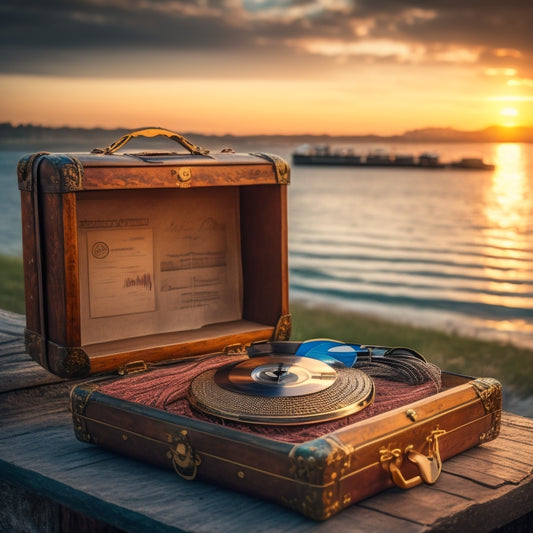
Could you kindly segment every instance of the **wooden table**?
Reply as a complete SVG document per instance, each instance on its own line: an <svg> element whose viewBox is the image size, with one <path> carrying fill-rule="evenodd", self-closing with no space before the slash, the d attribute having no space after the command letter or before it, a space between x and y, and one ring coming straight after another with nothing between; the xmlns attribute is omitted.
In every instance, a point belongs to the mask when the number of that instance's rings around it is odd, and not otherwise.
<svg viewBox="0 0 533 533"><path fill-rule="evenodd" d="M0 507L0 530L16 532L88 531L95 532L241 532L377 532L416 533L425 531L482 532L502 528L508 531L533 531L533 420L503 413L501 434L496 440L475 448L447 461L438 482L432 486L422 485L407 491L390 489L351 507L325 522L316 523L280 506L216 487L199 481L187 482L172 472L152 467L77 441L74 435L68 404L68 392L73 383L61 380L33 363L25 353L23 339L24 317L0 310L0 488L2 496Z"/></svg>

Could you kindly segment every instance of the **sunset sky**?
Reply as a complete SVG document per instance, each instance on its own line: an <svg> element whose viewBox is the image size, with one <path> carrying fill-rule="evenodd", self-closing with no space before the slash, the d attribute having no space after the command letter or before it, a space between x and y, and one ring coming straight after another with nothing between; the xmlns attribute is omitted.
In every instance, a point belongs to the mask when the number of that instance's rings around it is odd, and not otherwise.
<svg viewBox="0 0 533 533"><path fill-rule="evenodd" d="M0 0L0 122L81 127L125 127L162 126L176 131L222 134L393 134L424 127L450 127L470 131L496 124L533 126L533 5L530 0L69 0Z"/></svg>

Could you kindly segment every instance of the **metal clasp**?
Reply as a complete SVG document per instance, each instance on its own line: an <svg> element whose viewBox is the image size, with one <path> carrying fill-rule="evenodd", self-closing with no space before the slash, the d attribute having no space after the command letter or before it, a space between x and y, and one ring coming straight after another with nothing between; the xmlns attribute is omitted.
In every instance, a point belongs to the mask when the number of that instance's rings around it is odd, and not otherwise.
<svg viewBox="0 0 533 533"><path fill-rule="evenodd" d="M189 440L187 430L182 430L179 434L173 437L170 445L170 449L167 455L171 458L174 469L179 476L187 480L195 480L197 473L197 468L201 463L201 459L194 450Z"/></svg>
<svg viewBox="0 0 533 533"><path fill-rule="evenodd" d="M118 374L122 376L131 374L144 372L149 370L150 366L148 363L142 360L132 361L125 364L121 366L118 370Z"/></svg>
<svg viewBox="0 0 533 533"><path fill-rule="evenodd" d="M428 454L427 456L415 450L412 444L408 445L403 451L399 448L390 449L385 447L380 450L380 462L383 468L388 471L394 484L400 488L404 489L408 489L423 483L432 484L436 482L441 473L442 467L438 442L438 438L447 432L437 428L429 434L425 441L428 443ZM414 476L407 480L402 473L401 468L404 456L418 467L419 475Z"/></svg>
<svg viewBox="0 0 533 533"><path fill-rule="evenodd" d="M228 345L224 347L223 352L226 355L242 355L247 353L246 345L241 343L236 343L234 344Z"/></svg>

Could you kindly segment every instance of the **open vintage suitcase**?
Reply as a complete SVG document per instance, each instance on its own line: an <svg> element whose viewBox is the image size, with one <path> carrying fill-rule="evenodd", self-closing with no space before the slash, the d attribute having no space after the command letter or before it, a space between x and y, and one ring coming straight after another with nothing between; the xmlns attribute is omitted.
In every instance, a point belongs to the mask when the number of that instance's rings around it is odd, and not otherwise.
<svg viewBox="0 0 533 533"><path fill-rule="evenodd" d="M357 411L330 421L283 425L228 420L190 406L186 392L197 375L251 359L255 349L260 355L281 349L291 356L301 344L289 342L291 325L288 305L287 194L289 167L280 157L263 154L235 154L231 149L212 154L175 133L160 129L146 129L129 134L105 149L88 154L35 154L21 159L18 170L21 195L27 322L25 337L27 350L33 359L56 374L68 378L93 377L70 392L76 438L176 471L184 480L203 479L283 504L315 520L324 520L353 503L394 485L404 488L437 481L443 460L496 437L500 427L501 385L491 378L472 379L443 372L438 388L432 382L418 387L374 379L372 394L361 401ZM177 141L187 153L115 153L133 138L163 135Z"/></svg>

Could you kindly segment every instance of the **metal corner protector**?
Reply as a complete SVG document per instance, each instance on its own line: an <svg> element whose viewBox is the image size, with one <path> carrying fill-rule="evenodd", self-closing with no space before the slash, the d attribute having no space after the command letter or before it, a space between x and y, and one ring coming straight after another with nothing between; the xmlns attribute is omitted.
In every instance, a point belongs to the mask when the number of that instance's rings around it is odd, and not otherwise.
<svg viewBox="0 0 533 533"><path fill-rule="evenodd" d="M292 318L290 314L286 314L279 317L273 334L272 340L277 341L286 341L290 339L292 328Z"/></svg>
<svg viewBox="0 0 533 533"><path fill-rule="evenodd" d="M18 186L19 190L31 192L33 189L33 171L35 163L43 156L50 154L47 152L37 152L37 153L25 155L18 161L17 170Z"/></svg>
<svg viewBox="0 0 533 533"><path fill-rule="evenodd" d="M99 386L95 383L85 383L76 386L71 389L70 395L70 399L73 422L74 432L77 439L83 442L94 444L95 440L88 430L85 415L85 411L90 398L93 393Z"/></svg>
<svg viewBox="0 0 533 533"><path fill-rule="evenodd" d="M276 179L279 184L286 185L290 184L290 165L282 158L278 156L273 154L261 153L252 153L251 155L257 156L267 160L273 163L276 175Z"/></svg>
<svg viewBox="0 0 533 533"><path fill-rule="evenodd" d="M480 399L486 414L491 414L491 424L488 430L480 435L480 443L488 442L496 438L500 434L501 421L502 399L502 386L500 382L493 378L478 378L470 382Z"/></svg>
<svg viewBox="0 0 533 533"><path fill-rule="evenodd" d="M86 352L80 347L68 347L58 345L48 339L48 363L50 371L58 376L66 378L83 378L89 376L90 372L90 361Z"/></svg>
<svg viewBox="0 0 533 533"><path fill-rule="evenodd" d="M324 520L337 513L350 503L340 492L340 487L339 483L342 478L350 469L352 452L337 441L328 437L324 437L294 447L289 454L291 465L289 472L292 478L308 487L304 498L298 497L285 501L288 506L301 513L316 520Z"/></svg>

